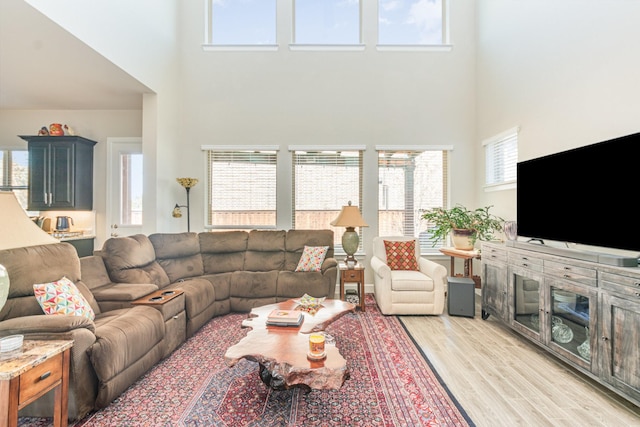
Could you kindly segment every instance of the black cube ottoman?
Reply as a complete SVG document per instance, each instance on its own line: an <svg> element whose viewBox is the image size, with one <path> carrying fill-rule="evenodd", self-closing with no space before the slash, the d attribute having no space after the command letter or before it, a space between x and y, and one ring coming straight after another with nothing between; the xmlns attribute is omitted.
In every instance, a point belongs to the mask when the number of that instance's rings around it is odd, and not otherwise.
<svg viewBox="0 0 640 427"><path fill-rule="evenodd" d="M448 284L447 300L448 314L453 316L474 317L475 315L475 283L471 278L463 277L450 277L447 278Z"/></svg>

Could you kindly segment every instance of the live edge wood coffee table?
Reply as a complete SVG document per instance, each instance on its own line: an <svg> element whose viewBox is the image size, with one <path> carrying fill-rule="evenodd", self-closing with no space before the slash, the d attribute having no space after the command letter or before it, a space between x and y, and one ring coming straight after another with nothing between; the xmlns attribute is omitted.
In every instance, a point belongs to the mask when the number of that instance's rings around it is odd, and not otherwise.
<svg viewBox="0 0 640 427"><path fill-rule="evenodd" d="M346 313L355 311L355 304L339 300L325 300L320 308L314 315L304 312L304 320L299 327L266 325L267 316L274 309L290 310L298 307L294 299L279 303L254 308L242 325L253 329L239 343L229 348L225 355L225 362L232 367L243 358L258 362L260 367L260 376L263 382L274 389L280 390L300 386L310 389L339 389L350 374L345 361L334 344L325 344L326 358L317 361L308 359L307 354L309 347L309 333L323 331L328 325Z"/></svg>

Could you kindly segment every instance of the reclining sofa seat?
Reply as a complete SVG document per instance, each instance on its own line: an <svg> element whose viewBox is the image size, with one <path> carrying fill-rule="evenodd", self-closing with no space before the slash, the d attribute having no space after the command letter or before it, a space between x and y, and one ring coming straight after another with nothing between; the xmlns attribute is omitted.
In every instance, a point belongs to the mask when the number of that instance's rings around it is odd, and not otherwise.
<svg viewBox="0 0 640 427"><path fill-rule="evenodd" d="M74 247L67 243L54 243L29 247L10 249L0 251L0 261L7 269L10 279L10 287L7 302L0 312L0 335L24 334L25 339L54 339L73 340L75 345L71 348L69 394L69 419L80 419L92 410L105 407L161 359L164 330L162 317L158 311L152 308L139 306L114 310L103 310L81 279L81 264ZM54 282L64 276L71 280L88 301L96 315L93 321L84 317L60 315L45 315L34 295L33 284ZM49 393L21 410L21 416L48 417L52 415L53 393Z"/></svg>
<svg viewBox="0 0 640 427"><path fill-rule="evenodd" d="M140 235L108 239L98 253L102 256L111 280L115 282L135 283L153 283L161 289L168 288L185 290L187 311L187 337L191 335L212 317L232 312L247 312L255 307L309 294L318 297L334 296L337 274L337 262L333 257L333 232L329 230L253 230L192 233L159 233L148 236ZM321 271L317 272L294 272L305 246L329 246Z"/></svg>
<svg viewBox="0 0 640 427"><path fill-rule="evenodd" d="M306 293L316 297L334 297L337 274L337 262L334 258L333 241L333 232L329 230L253 230L248 232L241 231L204 232L199 234L200 246L204 267L204 278L210 281L216 289L216 303L225 305L220 310L239 312L247 312L255 307L302 296ZM327 254L319 272L294 272L306 246L328 246Z"/></svg>
<svg viewBox="0 0 640 427"><path fill-rule="evenodd" d="M118 283L128 283L132 286L153 283L160 289L180 289L184 291L186 319L186 338L191 336L214 316L215 291L210 281L199 279L203 272L197 233L179 233L177 234L155 234L148 236L140 234L127 237L112 238L105 241L102 250L98 252L102 258L112 281Z"/></svg>

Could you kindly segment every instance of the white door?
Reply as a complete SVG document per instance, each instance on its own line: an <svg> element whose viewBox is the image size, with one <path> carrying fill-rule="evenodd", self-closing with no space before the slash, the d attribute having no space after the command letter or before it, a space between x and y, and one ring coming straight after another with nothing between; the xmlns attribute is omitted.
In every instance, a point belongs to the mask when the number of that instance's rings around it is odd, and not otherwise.
<svg viewBox="0 0 640 427"><path fill-rule="evenodd" d="M108 163L107 213L108 237L127 236L142 233L143 166L142 149L142 138L108 138Z"/></svg>

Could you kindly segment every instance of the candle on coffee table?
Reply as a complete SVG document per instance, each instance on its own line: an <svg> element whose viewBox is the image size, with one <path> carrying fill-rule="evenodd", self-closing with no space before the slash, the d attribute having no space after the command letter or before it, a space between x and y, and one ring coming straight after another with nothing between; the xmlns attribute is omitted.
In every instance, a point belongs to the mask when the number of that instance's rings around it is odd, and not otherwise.
<svg viewBox="0 0 640 427"><path fill-rule="evenodd" d="M309 357L318 359L325 357L325 338L323 334L313 333L309 336Z"/></svg>

